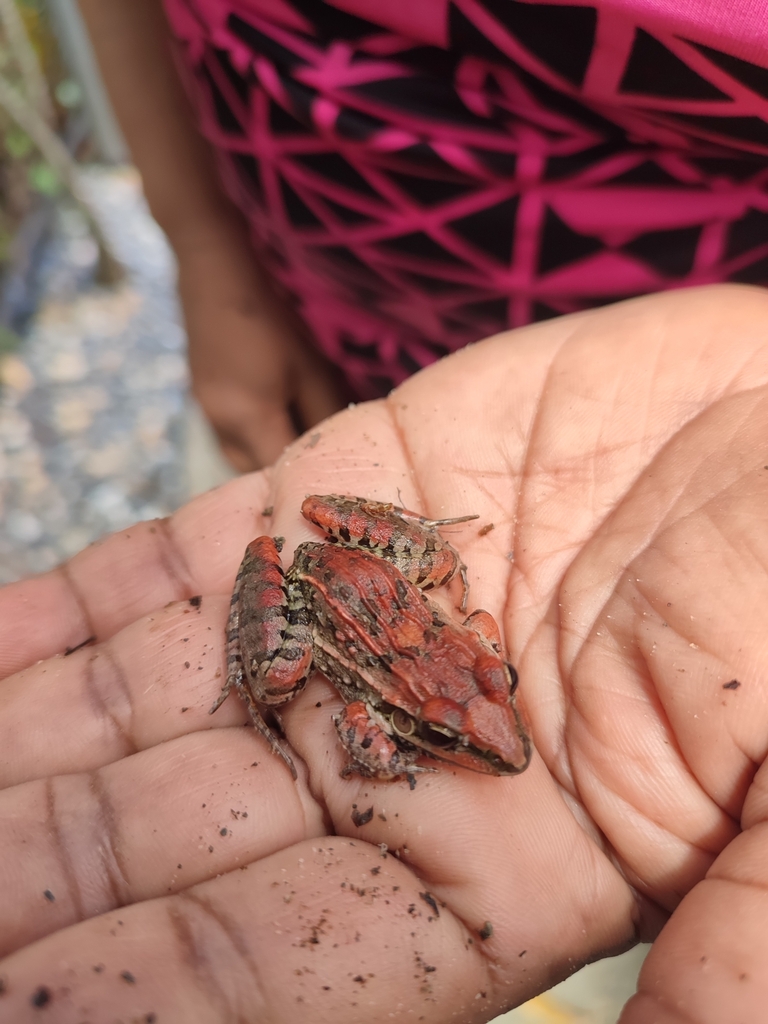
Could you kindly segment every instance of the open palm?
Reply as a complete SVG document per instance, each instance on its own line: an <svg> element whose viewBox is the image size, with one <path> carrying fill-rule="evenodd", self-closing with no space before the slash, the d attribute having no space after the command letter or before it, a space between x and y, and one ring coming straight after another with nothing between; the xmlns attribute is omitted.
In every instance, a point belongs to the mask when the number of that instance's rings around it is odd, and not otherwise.
<svg viewBox="0 0 768 1024"><path fill-rule="evenodd" d="M143 523L88 549L51 574L10 586L0 593L0 990L0 1022L211 1022L483 1021L544 989L586 961L656 935L670 914L623 1019L627 1024L758 1020L765 1004L768 954L768 794L761 766L768 748L768 682L764 673L768 615L768 298L759 290L719 287L643 299L501 335L450 358L407 382L387 400L346 410L294 444L274 469L236 481L185 506L167 522ZM261 532L286 536L285 558L300 541L318 537L297 511L306 493L344 493L394 501L436 518L478 513L481 519L445 530L469 566L470 607L492 611L501 625L537 750L528 772L507 780L444 765L416 785L339 777L345 758L331 721L340 699L320 676L286 709L282 720L299 769L298 784L246 722L244 708L232 698L211 718L206 714L222 683L227 598L245 543ZM458 617L455 592L435 596ZM92 636L98 642L62 656Z"/></svg>

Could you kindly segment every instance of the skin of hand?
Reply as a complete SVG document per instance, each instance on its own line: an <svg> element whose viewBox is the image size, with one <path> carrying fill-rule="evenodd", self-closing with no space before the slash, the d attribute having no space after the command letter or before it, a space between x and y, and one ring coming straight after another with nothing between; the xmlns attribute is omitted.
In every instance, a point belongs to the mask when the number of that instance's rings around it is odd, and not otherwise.
<svg viewBox="0 0 768 1024"><path fill-rule="evenodd" d="M348 401L339 374L311 346L288 301L276 295L259 267L242 218L223 193L210 149L199 132L173 60L172 43L159 0L80 0L80 5L108 91L142 181L150 209L167 236L178 260L180 296L189 340L190 366L195 394L219 438L225 455L240 472L271 464L302 429L306 429L338 410Z"/></svg>
<svg viewBox="0 0 768 1024"><path fill-rule="evenodd" d="M6 587L0 596L0 1021L60 1023L117 1020L188 1024L242 1022L483 1021L545 989L588 961L658 936L621 1024L704 1024L762 1020L768 995L768 839L766 627L768 616L768 295L757 289L719 286L640 299L503 334L465 350L410 379L386 400L346 410L294 444L270 471L241 478L192 502L168 520L142 523L87 549L53 572ZM470 608L486 607L501 624L537 749L525 774L504 780L443 765L415 786L338 775L345 759L331 722L340 698L318 675L283 712L283 724L299 768L298 784L246 721L245 709L231 696L212 719L207 713L222 684L228 595L245 545L260 532L286 536L286 565L296 544L318 535L298 514L305 494L334 492L388 499L437 518L477 512L481 519L445 531L469 566ZM458 590L434 596L457 616ZM93 636L95 644L62 654Z"/></svg>

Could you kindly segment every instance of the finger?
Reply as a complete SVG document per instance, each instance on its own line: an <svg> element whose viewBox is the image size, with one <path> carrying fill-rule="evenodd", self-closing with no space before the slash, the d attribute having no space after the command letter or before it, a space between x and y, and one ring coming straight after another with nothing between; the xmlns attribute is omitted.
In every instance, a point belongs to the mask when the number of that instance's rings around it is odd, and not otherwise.
<svg viewBox="0 0 768 1024"><path fill-rule="evenodd" d="M768 994L768 845L768 829L764 820L736 838L714 863L706 878L687 895L657 939L641 971L637 994L629 1001L620 1019L622 1024L719 1024L724 1021L763 1021Z"/></svg>
<svg viewBox="0 0 768 1024"><path fill-rule="evenodd" d="M761 652L768 605L768 546L763 528L766 482L762 441L768 429L768 387L756 387L711 405L667 444L604 527L575 559L560 591L560 611L570 625L559 644L559 660L573 687L578 714L572 717L568 739L575 785L590 814L614 847L619 862L642 890L672 910L738 832L743 803L754 769L768 753L768 718ZM540 730L545 757L549 741Z"/></svg>
<svg viewBox="0 0 768 1024"><path fill-rule="evenodd" d="M143 903L69 929L23 950L0 965L6 990L5 1003L14 1021L37 1020L30 1003L43 997L63 1022L77 1021L76 1009L87 1006L93 1016L191 1023L242 1020L296 1021L297 1013L319 1021L383 1023L395 1014L412 1013L427 1024L452 1018L479 1022L529 995L541 981L541 968L531 970L525 957L502 969L489 945L471 932L445 907L434 908L423 899L422 883L401 863L366 844L332 838L298 846L172 898Z"/></svg>
<svg viewBox="0 0 768 1024"><path fill-rule="evenodd" d="M49 933L121 906L178 891L324 831L322 814L301 782L296 783L250 729L232 728L178 738L87 774L71 774L19 785L0 792L0 902L0 956Z"/></svg>
<svg viewBox="0 0 768 1024"><path fill-rule="evenodd" d="M247 543L269 525L261 513L267 503L268 481L263 474L238 479L189 503L168 519L140 523L91 546L51 572L0 588L0 678L91 639L104 640L135 619L168 603L207 594L231 592L237 566Z"/></svg>
<svg viewBox="0 0 768 1024"><path fill-rule="evenodd" d="M208 712L220 689L225 672L224 633L229 601L225 597L203 598L199 603L180 602L138 620L104 643L36 664L5 680L0 690L0 788L51 775L90 771L144 749L196 730L206 730L247 721L247 717L237 699L229 700L213 719ZM27 728L31 713L35 717L35 729Z"/></svg>
<svg viewBox="0 0 768 1024"><path fill-rule="evenodd" d="M468 1020L487 1019L497 1002L492 967L475 941L449 912L436 917L418 896L419 884L402 864L366 844L332 839L298 844L287 851L194 888L182 895L138 904L57 933L6 959L0 966L4 982L3 1011L16 1024L39 1020L41 999L60 1024L75 1024L84 1018L153 1021L164 1024L221 1024L227 1020L293 1022L301 1018L339 1022L382 1021L414 1009L424 1022L442 1022L453 1016Z"/></svg>

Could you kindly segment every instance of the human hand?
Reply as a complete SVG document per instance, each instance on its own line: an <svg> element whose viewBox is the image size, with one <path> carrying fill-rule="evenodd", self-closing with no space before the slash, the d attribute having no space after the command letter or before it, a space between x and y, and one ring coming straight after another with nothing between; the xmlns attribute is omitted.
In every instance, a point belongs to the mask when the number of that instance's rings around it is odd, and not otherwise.
<svg viewBox="0 0 768 1024"><path fill-rule="evenodd" d="M189 358L194 393L216 433L224 455L240 473L270 465L298 435L339 410L347 401L341 375L309 343L297 318L275 293L255 264L253 254L238 229L226 223L200 242L176 244L179 258L179 290L183 306L189 343Z"/></svg>
<svg viewBox="0 0 768 1024"><path fill-rule="evenodd" d="M588 960L655 936L669 913L622 1024L761 1020L767 971L768 795L762 764L768 743L768 700L762 665L768 607L766 507L768 412L768 297L755 289L720 287L660 295L530 327L465 350L408 381L386 401L357 407L322 425L317 443L299 440L272 471L238 480L198 499L165 522L143 523L84 551L59 570L0 591L0 949L0 1022L55 1021L223 1022L228 1021L482 1021L546 988ZM340 699L319 676L283 712L284 725L300 771L298 784L252 729L234 698L207 716L221 683L228 595L245 544L261 531L287 536L285 555L314 532L297 514L303 496L336 491L393 500L436 517L478 512L482 518L449 531L469 567L471 608L486 607L502 625L538 752L524 775L502 780L442 765L410 792L407 784L338 776L345 759L331 721ZM359 828L351 818L355 807L374 816ZM60 657L93 634L99 644Z"/></svg>

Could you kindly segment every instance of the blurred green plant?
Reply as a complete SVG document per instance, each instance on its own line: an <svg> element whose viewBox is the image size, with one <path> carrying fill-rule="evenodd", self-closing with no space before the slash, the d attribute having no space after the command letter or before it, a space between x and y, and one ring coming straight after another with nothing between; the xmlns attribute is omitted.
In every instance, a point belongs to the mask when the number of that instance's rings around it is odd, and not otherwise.
<svg viewBox="0 0 768 1024"><path fill-rule="evenodd" d="M17 350L21 343L21 339L17 333L0 323L0 358L9 354Z"/></svg>
<svg viewBox="0 0 768 1024"><path fill-rule="evenodd" d="M76 109L82 101L80 86L67 76L57 60L53 37L48 29L42 0L0 0L0 140L0 261L8 258L13 248L7 238L12 237L14 227L30 209L35 195L55 198L67 192L81 210L99 247L99 280L112 283L123 277L122 268L112 253L85 193L78 165L59 135L68 111Z"/></svg>
<svg viewBox="0 0 768 1024"><path fill-rule="evenodd" d="M6 152L10 157L16 160L22 160L30 154L34 150L34 145L30 137L16 125L12 125L6 132L3 140Z"/></svg>
<svg viewBox="0 0 768 1024"><path fill-rule="evenodd" d="M42 195L54 198L62 192L62 183L56 171L45 161L37 161L28 168L27 177L31 187Z"/></svg>
<svg viewBox="0 0 768 1024"><path fill-rule="evenodd" d="M58 104L67 110L76 109L82 105L83 98L80 86L77 82L69 78L65 78L57 84L54 90L54 95Z"/></svg>

